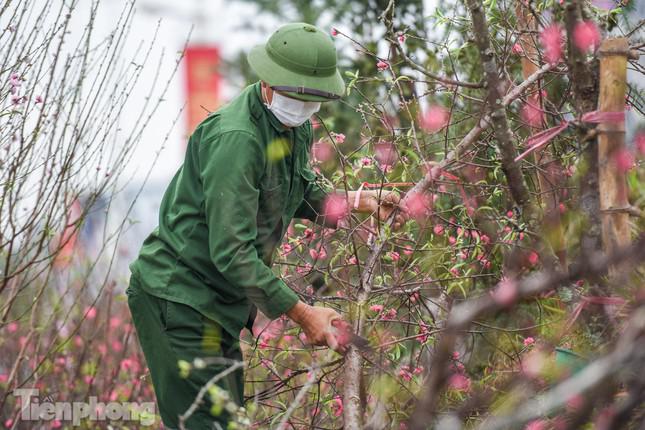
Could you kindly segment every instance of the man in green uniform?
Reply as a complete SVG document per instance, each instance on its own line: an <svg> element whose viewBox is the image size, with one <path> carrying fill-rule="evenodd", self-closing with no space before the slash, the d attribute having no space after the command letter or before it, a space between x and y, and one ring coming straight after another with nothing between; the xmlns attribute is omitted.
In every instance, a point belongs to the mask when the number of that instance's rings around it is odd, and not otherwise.
<svg viewBox="0 0 645 430"><path fill-rule="evenodd" d="M202 387L214 376L230 367L226 360L242 360L238 336L244 327L251 328L257 308L271 320L285 314L301 327L310 343L343 351L344 345L338 345L331 322L342 317L332 309L305 304L270 268L274 250L280 242L292 218L304 218L335 228L336 218L325 215L324 202L328 194L336 191L321 187L308 163L308 154L314 138L309 117L319 109L321 102L338 99L346 88L336 65L336 51L330 36L313 26L301 22L280 27L265 44L254 48L247 59L262 81L247 87L232 101L206 118L195 130L189 140L183 165L173 177L161 201L158 225L145 240L137 259L129 265L132 273L127 293L134 324L149 368L161 417L166 427L179 428L180 416L190 408ZM225 428L230 416L206 395L184 424L189 429ZM364 191L359 198L358 212L377 212L382 219L387 218L400 200L395 193L381 193L380 198L373 192ZM236 405L243 405L243 373L240 368L215 382ZM200 358L203 365L180 372L179 362L193 363ZM396 214L395 229L405 221L403 214ZM349 192L349 201L354 203L355 193Z"/></svg>

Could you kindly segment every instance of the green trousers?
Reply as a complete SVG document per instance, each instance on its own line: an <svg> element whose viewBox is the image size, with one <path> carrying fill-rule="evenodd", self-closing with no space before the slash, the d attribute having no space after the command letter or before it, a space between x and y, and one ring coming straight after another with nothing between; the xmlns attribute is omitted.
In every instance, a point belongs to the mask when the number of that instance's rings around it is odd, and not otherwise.
<svg viewBox="0 0 645 430"><path fill-rule="evenodd" d="M179 429L179 416L185 413L196 399L201 388L212 378L230 367L230 363L221 363L222 358L241 361L242 357L238 339L229 334L216 323L189 306L152 296L141 289L141 280L132 275L126 293L136 332L148 366L157 400L158 411L165 426L174 429ZM216 389L215 405L209 393L204 396L204 400L183 425L188 430L214 429L226 429L230 418L226 405L231 409L231 401L239 406L243 406L243 369L239 368L216 382L217 387L226 390L228 394ZM188 372L184 362L194 363L194 359L202 359L206 366L191 367ZM208 364L219 359L220 363ZM180 363L184 368L180 370Z"/></svg>

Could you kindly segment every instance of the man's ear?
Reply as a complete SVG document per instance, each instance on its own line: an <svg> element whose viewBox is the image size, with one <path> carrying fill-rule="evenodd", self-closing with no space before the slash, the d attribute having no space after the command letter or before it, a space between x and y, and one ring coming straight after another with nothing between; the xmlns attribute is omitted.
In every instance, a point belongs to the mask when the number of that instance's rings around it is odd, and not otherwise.
<svg viewBox="0 0 645 430"><path fill-rule="evenodd" d="M270 87L265 81L261 80L261 86L263 91L262 91L265 98L265 102L269 104L271 104L272 100L273 91Z"/></svg>

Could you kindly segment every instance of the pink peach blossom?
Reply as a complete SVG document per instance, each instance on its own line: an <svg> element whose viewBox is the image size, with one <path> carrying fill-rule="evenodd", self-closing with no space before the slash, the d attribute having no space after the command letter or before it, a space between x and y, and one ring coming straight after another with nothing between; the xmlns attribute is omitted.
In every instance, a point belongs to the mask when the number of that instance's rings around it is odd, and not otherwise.
<svg viewBox="0 0 645 430"><path fill-rule="evenodd" d="M448 124L450 117L450 113L445 107L434 105L430 106L420 119L420 125L423 130L430 132L435 132L443 128Z"/></svg>
<svg viewBox="0 0 645 430"><path fill-rule="evenodd" d="M312 158L316 161L325 162L331 159L334 155L334 149L332 145L326 141L320 140L313 144L311 149L312 153Z"/></svg>
<svg viewBox="0 0 645 430"><path fill-rule="evenodd" d="M540 37L541 43L545 50L545 58L550 63L558 63L562 57L562 29L560 25L555 22L547 27L541 32Z"/></svg>
<svg viewBox="0 0 645 430"><path fill-rule="evenodd" d="M635 147L641 155L645 155L645 130L644 132L640 132L636 135L635 140Z"/></svg>
<svg viewBox="0 0 645 430"><path fill-rule="evenodd" d="M530 101L523 106L521 113L522 118L524 122L533 127L537 127L542 124L543 116L543 111L534 102Z"/></svg>
<svg viewBox="0 0 645 430"><path fill-rule="evenodd" d="M337 133L331 132L330 134L334 139L336 143L341 144L345 142L346 138L346 136L345 135L341 133Z"/></svg>
<svg viewBox="0 0 645 430"><path fill-rule="evenodd" d="M634 157L630 151L625 148L621 148L613 153L613 162L617 170L621 173L625 173L634 167L635 163Z"/></svg>
<svg viewBox="0 0 645 430"><path fill-rule="evenodd" d="M343 404L342 400L340 396L336 396L332 399L332 403L331 406L334 416L338 417L342 415L343 411Z"/></svg>
<svg viewBox="0 0 645 430"><path fill-rule="evenodd" d="M293 249L293 246L290 244L285 242L282 246L282 254L285 255L289 254Z"/></svg>
<svg viewBox="0 0 645 430"><path fill-rule="evenodd" d="M595 50L600 44L600 33L596 25L593 21L584 21L577 24L574 29L573 36L574 43L578 49L584 52L591 50Z"/></svg>
<svg viewBox="0 0 645 430"><path fill-rule="evenodd" d="M389 65L386 61L380 60L379 60L376 65L378 70L381 71L386 70L389 66Z"/></svg>
<svg viewBox="0 0 645 430"><path fill-rule="evenodd" d="M512 53L518 55L520 55L524 53L524 51L520 43L515 43L512 48Z"/></svg>
<svg viewBox="0 0 645 430"><path fill-rule="evenodd" d="M419 342L424 343L426 342L430 334L430 332L429 328L427 324L423 322L422 321L419 325L418 331L418 335L416 338Z"/></svg>
<svg viewBox="0 0 645 430"><path fill-rule="evenodd" d="M460 373L455 373L449 378L448 383L449 387L456 390L461 391L470 391L471 382L469 378L464 375Z"/></svg>
<svg viewBox="0 0 645 430"><path fill-rule="evenodd" d="M529 253L528 260L530 265L533 266L537 265L537 264L539 261L539 256L536 251L532 251Z"/></svg>
<svg viewBox="0 0 645 430"><path fill-rule="evenodd" d="M87 307L84 314L87 319L91 320L95 318L97 314L97 311L95 307L93 306Z"/></svg>
<svg viewBox="0 0 645 430"><path fill-rule="evenodd" d="M511 279L504 277L497 286L492 292L493 299L499 304L503 306L507 306L511 304L516 300L517 296L517 286L515 281Z"/></svg>
<svg viewBox="0 0 645 430"><path fill-rule="evenodd" d="M109 321L110 328L118 328L121 324L122 322L120 318L116 317L111 317Z"/></svg>
<svg viewBox="0 0 645 430"><path fill-rule="evenodd" d="M386 320L392 320L397 317L397 313L396 309L392 308L390 309L382 315L382 318Z"/></svg>
<svg viewBox="0 0 645 430"><path fill-rule="evenodd" d="M374 143L375 157L378 163L382 165L392 165L396 161L397 155L396 149L392 143L385 141L381 141L375 144Z"/></svg>
<svg viewBox="0 0 645 430"><path fill-rule="evenodd" d="M534 378L539 376L542 370L547 363L548 359L546 353L539 349L532 349L523 360L521 364L521 369L523 373L530 377Z"/></svg>
<svg viewBox="0 0 645 430"><path fill-rule="evenodd" d="M349 214L349 210L348 205L346 199L342 196L335 194L331 194L325 199L324 206L324 216L333 223L337 223L340 219L345 217Z"/></svg>
<svg viewBox="0 0 645 430"><path fill-rule="evenodd" d="M581 409L584 405L585 400L584 399L583 395L577 394L579 395L574 395L567 399L566 403L567 409L572 410L577 410Z"/></svg>
<svg viewBox="0 0 645 430"><path fill-rule="evenodd" d="M544 430L548 429L546 421L542 420L534 420L530 422L525 426L524 430Z"/></svg>
<svg viewBox="0 0 645 430"><path fill-rule="evenodd" d="M414 218L418 219L426 216L430 214L431 208L431 201L430 197L426 193L420 192L411 192L407 194L403 200L402 205L407 213Z"/></svg>

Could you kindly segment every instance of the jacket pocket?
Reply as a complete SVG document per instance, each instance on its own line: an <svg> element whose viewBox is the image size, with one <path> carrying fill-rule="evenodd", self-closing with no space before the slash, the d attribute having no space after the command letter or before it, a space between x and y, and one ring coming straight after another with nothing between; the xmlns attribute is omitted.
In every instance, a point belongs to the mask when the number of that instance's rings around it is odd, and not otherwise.
<svg viewBox="0 0 645 430"><path fill-rule="evenodd" d="M261 186L260 191L258 217L258 223L262 223L271 229L278 223L282 214L283 214L286 202L286 193L285 189L288 184L282 182L277 185L273 184L265 186Z"/></svg>
<svg viewBox="0 0 645 430"><path fill-rule="evenodd" d="M164 329L167 331L171 330L186 329L197 332L201 331L201 326L202 314L192 307L185 304L164 299L164 303L162 305L162 310Z"/></svg>

